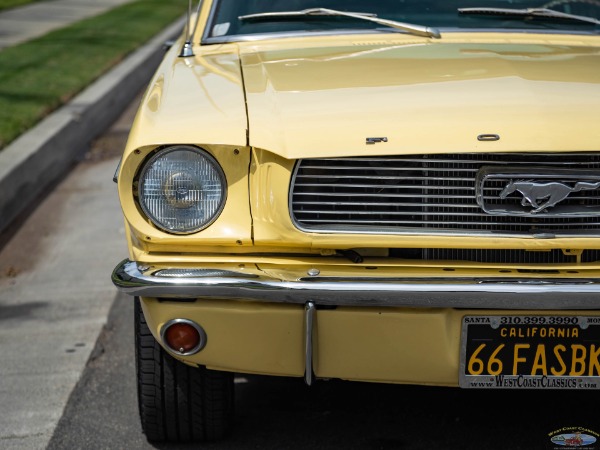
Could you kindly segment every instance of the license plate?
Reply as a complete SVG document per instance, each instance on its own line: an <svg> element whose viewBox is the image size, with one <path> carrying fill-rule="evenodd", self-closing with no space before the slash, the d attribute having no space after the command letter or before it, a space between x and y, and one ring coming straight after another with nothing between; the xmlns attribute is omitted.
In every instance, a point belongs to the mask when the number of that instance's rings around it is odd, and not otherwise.
<svg viewBox="0 0 600 450"><path fill-rule="evenodd" d="M462 323L459 383L461 388L558 389L600 389L600 317L570 316L465 316Z"/></svg>

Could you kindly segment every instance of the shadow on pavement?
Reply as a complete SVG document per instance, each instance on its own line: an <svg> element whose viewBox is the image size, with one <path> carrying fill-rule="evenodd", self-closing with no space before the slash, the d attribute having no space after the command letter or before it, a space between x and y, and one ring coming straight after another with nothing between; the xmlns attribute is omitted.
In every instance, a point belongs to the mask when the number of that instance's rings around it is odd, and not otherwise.
<svg viewBox="0 0 600 450"><path fill-rule="evenodd" d="M455 388L421 387L319 380L310 388L302 380L261 376L237 376L236 381L236 416L233 432L223 441L201 445L151 445L145 439L138 422L133 353L133 304L130 298L120 294L113 305L108 323L98 342L97 347L77 387L73 393L48 449L81 448L153 448L168 450L200 448L213 450L226 449L359 449L379 450L396 449L552 449L548 434L563 427L577 426L600 430L595 407L597 393L590 391L516 391L502 390L472 391Z"/></svg>

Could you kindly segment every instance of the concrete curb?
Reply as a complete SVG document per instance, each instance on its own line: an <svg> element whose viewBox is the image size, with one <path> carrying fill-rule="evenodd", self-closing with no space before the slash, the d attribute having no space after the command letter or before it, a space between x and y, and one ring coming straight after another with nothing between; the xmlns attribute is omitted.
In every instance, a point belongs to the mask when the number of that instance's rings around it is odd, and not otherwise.
<svg viewBox="0 0 600 450"><path fill-rule="evenodd" d="M6 229L11 223L37 199L40 194L66 173L87 150L90 143L110 126L150 79L164 55L163 43L178 36L183 29L185 18L180 18L106 74L78 95L69 103L50 115L36 126L24 134L0 152L0 233Z"/></svg>

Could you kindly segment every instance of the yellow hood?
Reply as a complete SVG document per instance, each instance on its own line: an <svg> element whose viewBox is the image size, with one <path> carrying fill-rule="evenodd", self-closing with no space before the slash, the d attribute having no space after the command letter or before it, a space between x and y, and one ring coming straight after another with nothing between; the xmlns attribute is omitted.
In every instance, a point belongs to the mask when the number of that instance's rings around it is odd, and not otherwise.
<svg viewBox="0 0 600 450"><path fill-rule="evenodd" d="M246 45L240 50L248 113L250 145L268 150L287 158L364 155L369 154L525 151L541 151L600 150L600 47L597 38L594 46L576 42L553 43L532 38L519 44L491 40L487 43L470 43L456 38L436 41L417 39L394 42L370 42L338 43L325 47L321 44L299 48L292 42L285 44L289 48L258 43ZM477 139L481 134L500 135L499 141L482 142ZM367 137L387 137L387 143L366 145Z"/></svg>

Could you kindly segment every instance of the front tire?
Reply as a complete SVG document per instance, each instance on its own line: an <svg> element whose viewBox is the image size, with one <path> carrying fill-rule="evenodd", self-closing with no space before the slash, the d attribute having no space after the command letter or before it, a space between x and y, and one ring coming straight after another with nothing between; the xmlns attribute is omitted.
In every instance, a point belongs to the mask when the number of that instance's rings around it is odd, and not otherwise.
<svg viewBox="0 0 600 450"><path fill-rule="evenodd" d="M135 343L137 382L139 410L142 428L148 440L152 442L199 442L216 440L226 435L232 422L233 412L234 385L232 373L210 370L203 367L195 368L180 362L167 353L153 337L144 317L139 298L135 297Z"/></svg>

